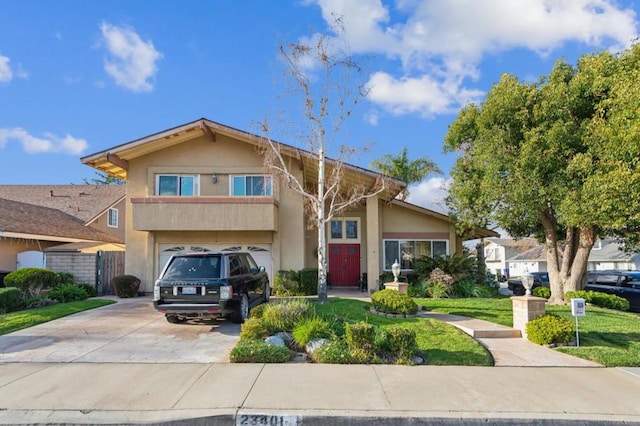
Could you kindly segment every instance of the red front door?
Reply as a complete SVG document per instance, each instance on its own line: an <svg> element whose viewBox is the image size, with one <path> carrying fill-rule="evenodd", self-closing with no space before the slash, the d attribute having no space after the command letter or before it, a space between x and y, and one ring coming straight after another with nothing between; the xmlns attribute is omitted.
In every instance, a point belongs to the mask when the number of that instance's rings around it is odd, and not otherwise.
<svg viewBox="0 0 640 426"><path fill-rule="evenodd" d="M360 244L329 244L329 263L328 268L330 276L330 281L332 286L358 286L360 278Z"/></svg>

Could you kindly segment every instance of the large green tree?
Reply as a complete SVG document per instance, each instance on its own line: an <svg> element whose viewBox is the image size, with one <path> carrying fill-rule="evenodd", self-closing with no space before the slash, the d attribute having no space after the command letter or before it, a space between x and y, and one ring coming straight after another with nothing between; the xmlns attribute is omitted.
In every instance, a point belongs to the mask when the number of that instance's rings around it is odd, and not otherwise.
<svg viewBox="0 0 640 426"><path fill-rule="evenodd" d="M417 183L425 179L429 174L442 174L442 172L434 162L425 157L412 160L409 159L408 150L405 146L397 156L390 154L386 154L378 160L374 160L371 164L372 168L388 176L405 181L408 185L413 183ZM405 200L409 194L408 186L397 195L400 200Z"/></svg>
<svg viewBox="0 0 640 426"><path fill-rule="evenodd" d="M535 236L544 241L553 302L561 304L564 292L584 288L588 256L596 239L613 235L637 243L640 220L640 46L636 45L618 54L604 53L582 56L575 67L559 60L551 72L536 83L525 83L505 74L493 87L482 104L465 106L450 126L444 145L445 151L459 151L460 155L451 171L453 181L447 201L461 228L498 224L515 237Z"/></svg>

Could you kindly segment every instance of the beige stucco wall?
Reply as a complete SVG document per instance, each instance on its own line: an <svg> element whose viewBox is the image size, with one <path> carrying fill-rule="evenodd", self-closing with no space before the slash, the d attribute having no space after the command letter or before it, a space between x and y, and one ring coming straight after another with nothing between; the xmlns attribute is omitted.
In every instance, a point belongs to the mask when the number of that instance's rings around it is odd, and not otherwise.
<svg viewBox="0 0 640 426"><path fill-rule="evenodd" d="M114 236L122 241L126 240L125 239L126 213L126 201L125 198L112 207L118 209L118 228L108 227L108 210L95 219L89 226L110 235Z"/></svg>
<svg viewBox="0 0 640 426"><path fill-rule="evenodd" d="M0 237L0 270L8 271L12 271L16 270L17 262L17 254L26 251L41 251L49 247L51 247L62 244L58 242L41 241Z"/></svg>
<svg viewBox="0 0 640 426"><path fill-rule="evenodd" d="M127 253L124 272L141 278L145 291L151 291L155 275L159 244L193 242L214 244L231 242L266 243L272 244L273 267L274 272L280 269L300 269L304 267L305 242L303 209L300 197L291 191L286 190L274 179L273 197L278 201L277 216L278 232L228 231L221 229L204 229L200 231L148 232L134 230L132 214L126 217L126 237ZM229 174L268 174L263 165L262 157L253 145L217 134L216 142L200 137L129 161L127 184L127 207L131 209L131 198L153 196L155 191L155 175L161 173L200 174L200 195L205 196L229 196ZM251 204L241 211L247 215L252 216ZM299 170L293 169L300 179L303 173ZM211 177L215 172L217 183L213 183Z"/></svg>

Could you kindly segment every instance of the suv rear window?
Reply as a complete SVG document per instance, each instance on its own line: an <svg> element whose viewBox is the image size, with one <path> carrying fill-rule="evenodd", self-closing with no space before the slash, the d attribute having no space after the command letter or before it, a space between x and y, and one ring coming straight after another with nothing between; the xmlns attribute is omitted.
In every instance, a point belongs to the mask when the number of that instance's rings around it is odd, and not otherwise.
<svg viewBox="0 0 640 426"><path fill-rule="evenodd" d="M220 278L220 268L221 256L185 256L183 257L174 257L163 277L165 279L187 279Z"/></svg>

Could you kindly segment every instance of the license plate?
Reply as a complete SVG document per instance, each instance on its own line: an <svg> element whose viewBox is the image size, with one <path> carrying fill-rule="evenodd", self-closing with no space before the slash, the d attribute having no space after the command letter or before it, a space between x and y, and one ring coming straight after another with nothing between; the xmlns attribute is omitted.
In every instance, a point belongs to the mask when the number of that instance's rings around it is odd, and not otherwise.
<svg viewBox="0 0 640 426"><path fill-rule="evenodd" d="M183 287L182 290L182 294L193 295L197 294L197 287Z"/></svg>

